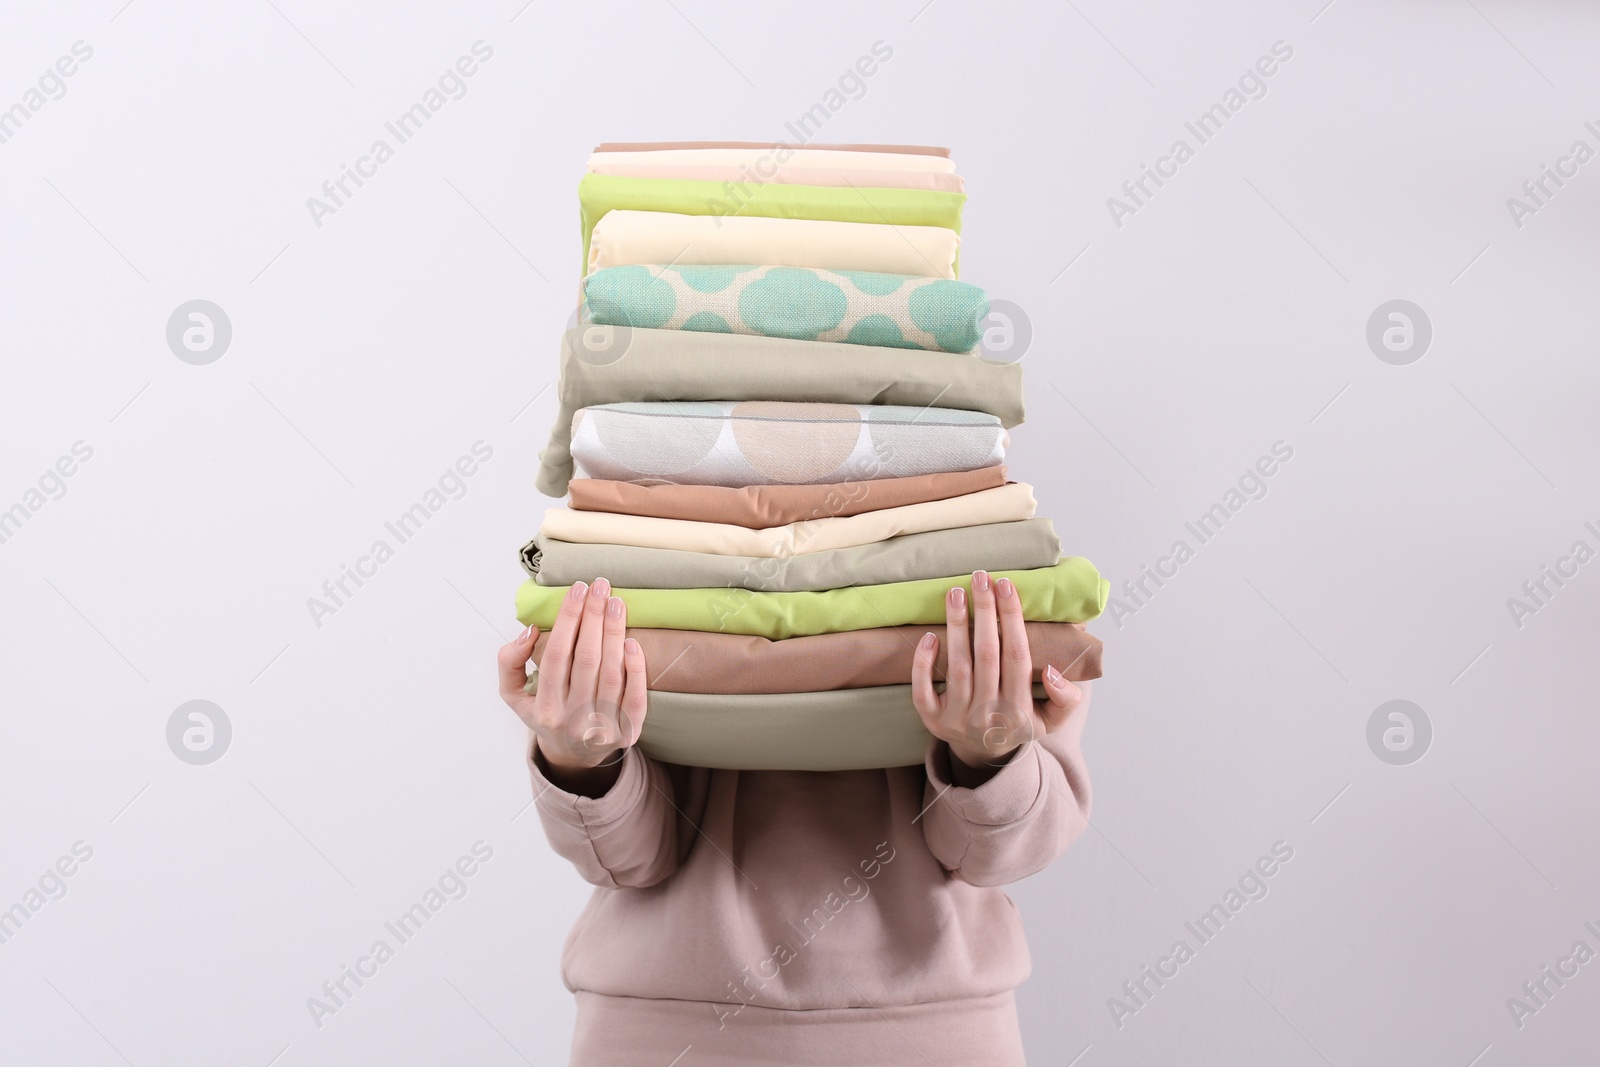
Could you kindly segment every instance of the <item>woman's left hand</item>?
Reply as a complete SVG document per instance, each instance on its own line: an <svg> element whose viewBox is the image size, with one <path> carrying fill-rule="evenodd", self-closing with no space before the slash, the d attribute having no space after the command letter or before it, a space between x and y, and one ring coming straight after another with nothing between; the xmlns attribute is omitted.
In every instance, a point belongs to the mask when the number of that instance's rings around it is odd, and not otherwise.
<svg viewBox="0 0 1600 1067"><path fill-rule="evenodd" d="M946 596L947 683L942 695L934 690L933 674L940 638L930 630L919 643L912 665L913 702L928 731L949 745L952 755L968 768L996 768L1025 743L1061 727L1083 698L1082 690L1048 664L1041 677L1048 699L1034 700L1032 688L1032 664L1020 599L1012 582L1003 578L993 582L985 571L975 571L972 578L972 625L969 639L967 596L962 586L953 587Z"/></svg>

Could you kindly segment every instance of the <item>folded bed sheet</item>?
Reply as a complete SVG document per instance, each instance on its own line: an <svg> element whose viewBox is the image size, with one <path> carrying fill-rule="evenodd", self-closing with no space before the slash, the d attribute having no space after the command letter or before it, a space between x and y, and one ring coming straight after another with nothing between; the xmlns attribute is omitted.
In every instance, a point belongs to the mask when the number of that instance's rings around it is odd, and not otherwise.
<svg viewBox="0 0 1600 1067"><path fill-rule="evenodd" d="M883 220L843 221L679 213L647 210L611 210L594 224L585 262L586 273L612 266L670 263L710 265L757 262L777 266L865 271L951 279L956 278L960 239L954 230L935 225L883 224Z"/></svg>
<svg viewBox="0 0 1600 1067"><path fill-rule="evenodd" d="M717 694L792 693L910 684L913 659L919 639L931 629L941 637L933 678L942 682L947 668L944 626L884 627L774 641L755 636L629 627L626 634L639 642L645 657L648 688L659 691ZM1035 681L1048 663L1073 682L1101 677L1103 643L1077 623L1025 623ZM534 647L533 660L541 663L550 635L542 632Z"/></svg>
<svg viewBox="0 0 1600 1067"><path fill-rule="evenodd" d="M826 517L758 530L732 525L558 508L547 509L538 536L573 542L666 549L731 556L777 558L865 545L904 535L996 523L1008 523L1032 518L1036 505L1030 484L1010 483L969 495L846 516Z"/></svg>
<svg viewBox="0 0 1600 1067"><path fill-rule="evenodd" d="M800 693L716 695L647 691L647 711L638 746L643 753L662 762L701 767L752 770L842 771L922 764L932 740L916 712L910 684ZM1035 699L1045 699L1043 685L1032 686ZM527 690L537 692L537 674L530 677Z"/></svg>
<svg viewBox="0 0 1600 1067"><path fill-rule="evenodd" d="M724 219L728 217L753 217L938 227L960 232L965 194L889 188L840 188L791 184L754 185L730 192L723 183L618 177L588 173L578 183L583 243L583 264L589 264L589 237L597 220L612 210L667 212ZM734 262L767 262L759 257Z"/></svg>
<svg viewBox="0 0 1600 1067"><path fill-rule="evenodd" d="M597 168L618 164L631 164L655 166L723 166L754 175L781 170L798 172L844 168L893 172L955 174L954 163L948 156L886 148L879 150L846 150L810 147L790 149L759 146L755 147L723 147L669 148L634 151L598 150L589 157L586 168L589 173L601 173Z"/></svg>
<svg viewBox="0 0 1600 1067"><path fill-rule="evenodd" d="M574 414L580 409L643 399L656 402L710 401L729 396L759 397L770 401L867 404L924 409L936 403L943 406L926 411L925 421L950 408L988 413L1006 427L1020 424L1025 415L1021 364L993 362L967 355L927 352L908 358L902 350L865 345L592 325L567 331L562 342L558 408L536 480L537 489L549 496L562 496L573 473L571 434Z"/></svg>
<svg viewBox="0 0 1600 1067"><path fill-rule="evenodd" d="M652 485L602 479L578 478L568 482L569 502L572 509L729 524L758 529L827 517L840 517L974 493L1007 484L1004 466L991 466L970 471L807 486L749 486L733 487L660 484Z"/></svg>
<svg viewBox="0 0 1600 1067"><path fill-rule="evenodd" d="M625 602L631 626L744 634L777 639L888 626L938 624L945 619L944 597L952 586L970 589L970 575L957 579L934 579L810 592L758 592L723 588L645 589L615 587L613 593ZM1103 610L1110 587L1090 561L1081 557L1064 557L1051 568L993 572L991 577L1010 579L1020 597L1025 618L1030 621L1086 622ZM553 624L566 590L561 587L542 586L530 578L518 587L516 604L518 622L547 629Z"/></svg>
<svg viewBox="0 0 1600 1067"><path fill-rule="evenodd" d="M566 586L578 581L591 582L601 575L617 586L644 588L728 587L767 591L810 591L964 575L978 569L1021 570L1049 567L1060 557L1060 543L1049 520L1039 518L913 533L845 548L772 556L743 556L607 543L588 543L560 540L542 533L524 546L520 555L525 570L543 586Z"/></svg>
<svg viewBox="0 0 1600 1067"><path fill-rule="evenodd" d="M655 152L693 150L758 150L763 152L784 151L796 152L833 151L876 153L887 153L899 155L928 155L949 158L951 153L949 147L937 146L886 144L839 144L807 143L803 147L781 142L715 141L666 141L662 142L608 142L597 145L592 151L596 153L611 152Z"/></svg>
<svg viewBox="0 0 1600 1067"><path fill-rule="evenodd" d="M970 470L1003 462L1008 435L995 415L961 409L879 405L725 400L676 403L616 403L582 408L573 414L571 450L576 470L584 476L621 480L648 478L703 485L810 484Z"/></svg>
<svg viewBox="0 0 1600 1067"><path fill-rule="evenodd" d="M816 186L920 189L959 193L964 192L964 179L954 172L898 169L870 169L845 165L825 167L778 164L770 154L768 160L682 163L652 163L647 153L612 154L598 162L591 157L588 172L613 176L759 184L776 183L805 184Z"/></svg>
<svg viewBox="0 0 1600 1067"><path fill-rule="evenodd" d="M981 340L981 323L990 307L983 289L960 281L881 273L751 265L670 265L613 266L591 273L582 284L588 321L604 325L769 337L972 354Z"/></svg>

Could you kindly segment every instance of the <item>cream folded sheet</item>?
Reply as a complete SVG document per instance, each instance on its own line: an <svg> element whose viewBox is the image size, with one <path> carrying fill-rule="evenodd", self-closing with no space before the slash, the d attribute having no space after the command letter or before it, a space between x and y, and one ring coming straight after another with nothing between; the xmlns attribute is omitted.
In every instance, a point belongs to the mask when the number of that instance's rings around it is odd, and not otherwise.
<svg viewBox="0 0 1600 1067"><path fill-rule="evenodd" d="M750 557L777 557L859 546L913 533L1023 520L1033 517L1036 504L1031 484L1010 483L998 487L958 497L842 516L832 516L758 530L733 525L559 508L547 509L539 535L563 541L623 545Z"/></svg>
<svg viewBox="0 0 1600 1067"><path fill-rule="evenodd" d="M768 265L872 272L953 279L960 242L957 232L940 226L903 225L731 215L693 215L620 209L607 212L593 225L588 256L588 272L611 266L667 264L717 265L755 263Z"/></svg>

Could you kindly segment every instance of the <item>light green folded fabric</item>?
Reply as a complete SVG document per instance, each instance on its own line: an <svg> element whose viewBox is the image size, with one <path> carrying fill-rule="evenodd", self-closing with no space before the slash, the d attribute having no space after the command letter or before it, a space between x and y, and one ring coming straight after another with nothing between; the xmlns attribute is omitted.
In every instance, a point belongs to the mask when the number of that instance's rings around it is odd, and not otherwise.
<svg viewBox="0 0 1600 1067"><path fill-rule="evenodd" d="M572 542L538 536L521 551L522 566L543 586L565 586L603 576L616 585L635 588L666 589L722 587L774 592L814 591L966 575L976 569L1019 570L1051 567L1060 556L1060 543L1049 519L1038 518L907 534L859 546L778 557L738 556L616 544Z"/></svg>
<svg viewBox="0 0 1600 1067"><path fill-rule="evenodd" d="M809 186L785 183L738 186L732 191L718 182L625 177L586 174L579 183L582 254L580 274L587 272L591 231L598 220L610 210L640 210L692 215L751 216L899 225L939 226L959 233L966 194L914 189Z"/></svg>
<svg viewBox="0 0 1600 1067"><path fill-rule="evenodd" d="M981 323L991 307L984 290L963 281L884 273L775 266L684 264L615 266L594 271L583 282L587 321L609 325L760 336L957 353L973 353L982 338Z"/></svg>
<svg viewBox="0 0 1600 1067"><path fill-rule="evenodd" d="M944 594L957 584L970 591L971 575L959 578L943 578L807 592L758 592L727 588L646 589L616 587L612 592L626 603L629 626L755 635L775 639L895 625L934 625L945 621ZM1020 595L1025 618L1031 621L1085 622L1098 616L1106 604L1110 586L1088 559L1064 557L1051 568L992 572L991 578L1010 578ZM516 612L519 623L547 629L553 625L566 589L544 586L529 578L517 589Z"/></svg>
<svg viewBox="0 0 1600 1067"><path fill-rule="evenodd" d="M973 356L937 352L915 353L875 346L652 329L589 325L567 331L562 342L558 408L535 482L540 492L556 498L565 494L574 469L570 448L573 413L583 408L628 401L702 402L735 397L794 402L876 404L921 408L933 405L992 414L1007 428L1022 423L1025 413L1021 363L995 363Z"/></svg>
<svg viewBox="0 0 1600 1067"><path fill-rule="evenodd" d="M685 766L745 770L845 771L922 764L932 737L923 726L914 706L910 684L802 693L713 695L648 690L646 716L637 747L652 759ZM1042 684L1032 686L1035 699L1047 699ZM536 672L525 689L537 692Z"/></svg>

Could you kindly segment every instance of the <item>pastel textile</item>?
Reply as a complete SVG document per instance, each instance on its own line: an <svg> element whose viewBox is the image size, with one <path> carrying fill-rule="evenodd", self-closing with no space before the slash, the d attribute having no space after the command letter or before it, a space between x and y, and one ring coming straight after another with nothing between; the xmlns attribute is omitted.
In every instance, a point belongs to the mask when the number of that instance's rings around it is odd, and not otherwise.
<svg viewBox="0 0 1600 1067"><path fill-rule="evenodd" d="M955 279L960 241L958 233L945 227L737 216L724 217L655 211L613 210L602 217L593 229L585 266L589 272L611 266L667 263L713 265L756 262L780 266L864 271Z"/></svg>
<svg viewBox="0 0 1600 1067"><path fill-rule="evenodd" d="M843 167L753 167L731 163L664 164L632 161L646 156L630 155L616 157L630 162L591 161L588 168L591 173L625 177L660 178L719 182L729 181L760 184L780 182L836 187L883 187L932 190L948 192L965 192L964 179L955 173L911 170L867 169Z"/></svg>
<svg viewBox="0 0 1600 1067"><path fill-rule="evenodd" d="M808 692L910 683L912 664L918 642L930 629L922 625L876 628L771 641L761 637L664 629L628 628L627 635L639 643L645 656L648 685L653 690L718 694ZM1033 678L1038 679L1046 664L1054 665L1068 680L1083 681L1102 676L1102 642L1078 624L1025 622ZM934 668L934 680L944 680L947 668L945 643L941 640ZM541 632L533 651L534 662L541 662L550 636Z"/></svg>
<svg viewBox="0 0 1600 1067"><path fill-rule="evenodd" d="M590 234L597 220L613 210L655 211L723 218L733 216L942 227L959 233L965 194L888 188L840 188L791 184L757 185L728 189L724 183L618 177L587 173L578 183L584 261L587 265ZM767 262L757 256L743 262Z"/></svg>
<svg viewBox="0 0 1600 1067"><path fill-rule="evenodd" d="M746 634L774 639L897 625L936 625L945 620L944 597L954 585L970 590L970 575L958 579L942 578L811 592L756 592L721 588L655 589L612 588L627 606L627 622L633 626ZM1064 556L1054 567L1032 570L991 572L992 578L1007 578L1015 585L1027 621L1084 622L1096 617L1105 607L1110 585L1086 558ZM547 629L553 624L566 589L541 585L529 578L519 586L516 598L517 619L523 624Z"/></svg>
<svg viewBox="0 0 1600 1067"><path fill-rule="evenodd" d="M731 524L756 529L823 517L843 516L959 496L1006 484L1005 467L993 466L972 471L811 486L746 486L734 488L715 486L646 485L602 479L571 479L569 505L575 509Z"/></svg>
<svg viewBox="0 0 1600 1067"><path fill-rule="evenodd" d="M557 411L535 484L544 495L562 496L572 475L571 434L574 413L583 408L627 401L709 401L732 395L795 402L879 404L923 408L933 405L991 413L1007 427L1019 424L1025 415L1021 364L992 362L971 356L929 352L908 359L902 350L863 345L592 325L568 331L563 337Z"/></svg>
<svg viewBox="0 0 1600 1067"><path fill-rule="evenodd" d="M808 484L970 470L1003 462L1008 435L995 415L959 409L753 400L729 401L617 403L582 408L573 414L571 451L577 470L585 476L622 480L653 479L703 485Z"/></svg>
<svg viewBox="0 0 1600 1067"><path fill-rule="evenodd" d="M852 547L774 556L741 556L616 544L563 541L542 533L522 548L523 568L543 586L562 586L603 576L616 585L643 588L725 587L769 591L812 591L969 574L978 569L1024 570L1051 566L1060 556L1060 543L1049 520L1036 518L907 534Z"/></svg>
<svg viewBox="0 0 1600 1067"><path fill-rule="evenodd" d="M586 171L598 174L597 168L618 164L646 164L652 166L718 166L731 168L752 178L765 177L780 171L796 173L843 168L909 173L955 173L954 163L949 157L916 152L835 150L822 148L805 148L786 151L763 146L754 148L725 148L659 149L646 152L597 151L588 158Z"/></svg>
<svg viewBox="0 0 1600 1067"><path fill-rule="evenodd" d="M771 337L971 354L978 346L990 302L982 288L960 281L878 273L767 266L671 265L606 267L589 275L583 284L588 321L606 325Z"/></svg>
<svg viewBox="0 0 1600 1067"><path fill-rule="evenodd" d="M1036 508L1031 485L1012 483L971 495L872 511L845 517L824 517L761 530L732 525L555 508L546 510L540 536L581 543L625 545L734 556L774 558L871 544L891 537L993 523L1006 523L1031 518Z"/></svg>
<svg viewBox="0 0 1600 1067"><path fill-rule="evenodd" d="M713 141L675 141L671 142L608 142L597 145L592 152L655 152L685 150L732 149L835 151L939 156L950 158L950 148L943 146L905 145L895 144L834 144L806 143L803 148L780 141L765 142Z"/></svg>
<svg viewBox="0 0 1600 1067"><path fill-rule="evenodd" d="M848 771L922 764L932 740L914 706L910 684L796 693L709 695L647 690L647 711L637 746L643 754L659 761L700 768L751 770ZM1033 685L1034 699L1046 699L1043 685ZM526 689L537 693L537 676L533 674Z"/></svg>

